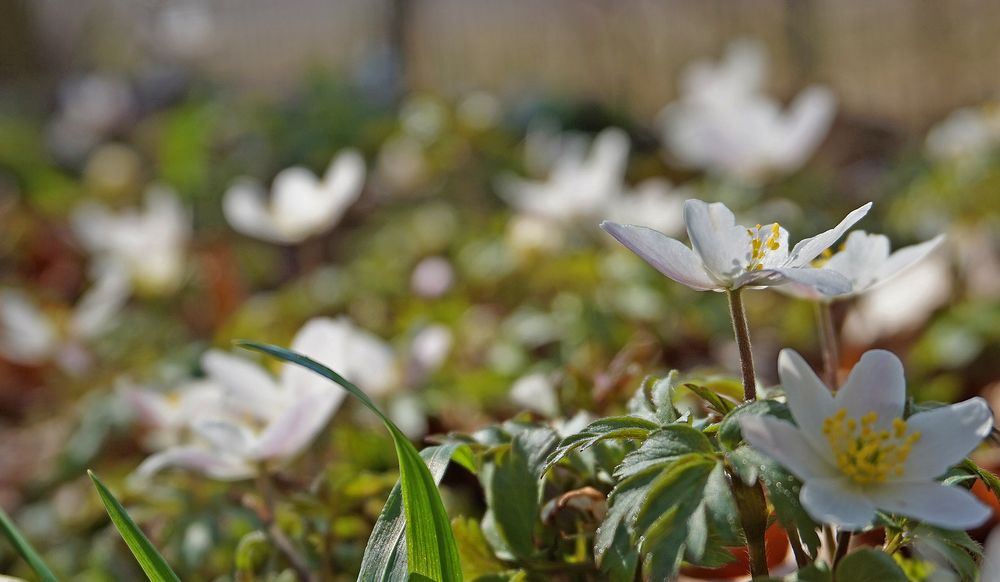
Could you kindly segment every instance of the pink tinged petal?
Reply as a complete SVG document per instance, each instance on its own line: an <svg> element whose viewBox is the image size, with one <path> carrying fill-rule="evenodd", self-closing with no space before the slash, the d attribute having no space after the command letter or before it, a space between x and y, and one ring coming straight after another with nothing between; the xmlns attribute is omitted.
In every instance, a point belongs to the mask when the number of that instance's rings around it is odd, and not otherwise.
<svg viewBox="0 0 1000 582"><path fill-rule="evenodd" d="M869 202L848 214L836 227L813 237L805 239L796 244L792 251L789 261L788 266L797 267L807 266L811 261L832 245L852 226L867 214L873 204Z"/></svg>
<svg viewBox="0 0 1000 582"><path fill-rule="evenodd" d="M889 256L878 275L878 279L877 283L887 280L904 271L927 256L939 247L944 240L945 235L937 235L939 236L925 242L905 247L898 250Z"/></svg>
<svg viewBox="0 0 1000 582"><path fill-rule="evenodd" d="M947 469L959 462L978 446L989 434L993 427L993 415L984 399L977 397L962 402L918 413L907 419L907 425L910 431L919 431L921 436L911 449L904 472L904 480L933 479L945 473Z"/></svg>
<svg viewBox="0 0 1000 582"><path fill-rule="evenodd" d="M622 244L631 250L660 272L675 281L696 290L721 290L722 287L709 276L700 258L692 250L682 243L650 228L619 224L606 221L601 223L601 228L610 234Z"/></svg>
<svg viewBox="0 0 1000 582"><path fill-rule="evenodd" d="M722 280L729 280L743 273L750 260L751 238L746 228L736 225L733 213L723 203L714 203L708 204L700 200L692 199L685 202L684 211L685 221L694 251L700 256L706 270Z"/></svg>
<svg viewBox="0 0 1000 582"><path fill-rule="evenodd" d="M875 426L884 429L891 428L893 419L902 417L905 403L906 391L905 377L902 363L893 353L883 350L871 350L864 353L852 370L846 382L838 391L834 400L836 409L846 408L848 417L857 419L873 410L879 416Z"/></svg>
<svg viewBox="0 0 1000 582"><path fill-rule="evenodd" d="M823 420L835 413L833 397L827 387L796 351L784 348L779 354L778 363L779 376L786 395L786 399L792 415L802 434L806 438L813 449L823 454L826 460L832 462L832 450L822 431Z"/></svg>
<svg viewBox="0 0 1000 582"><path fill-rule="evenodd" d="M817 521L850 529L860 529L870 524L875 516L875 505L864 495L852 489L841 479L814 479L806 482L800 491L800 501L804 509Z"/></svg>
<svg viewBox="0 0 1000 582"><path fill-rule="evenodd" d="M251 457L260 460L284 460L294 457L310 444L315 437L326 425L330 417L343 400L342 394L329 390L323 390L310 395L301 397L270 424L265 429L250 454Z"/></svg>
<svg viewBox="0 0 1000 582"><path fill-rule="evenodd" d="M212 478L220 480L237 480L249 478L255 475L256 471L254 467L242 459L196 446L184 446L171 448L147 457L137 468L136 473L143 478L147 478L166 468L175 467L196 471Z"/></svg>
<svg viewBox="0 0 1000 582"><path fill-rule="evenodd" d="M785 421L764 416L743 416L739 420L744 438L755 448L777 461L802 480L818 478L835 478L838 473L831 465L824 460L825 455L812 448L800 429Z"/></svg>
<svg viewBox="0 0 1000 582"><path fill-rule="evenodd" d="M866 493L877 508L887 511L904 515L932 525L949 529L964 530L982 525L991 515L992 509L980 501L968 490L955 486L947 486L931 481L890 483Z"/></svg>

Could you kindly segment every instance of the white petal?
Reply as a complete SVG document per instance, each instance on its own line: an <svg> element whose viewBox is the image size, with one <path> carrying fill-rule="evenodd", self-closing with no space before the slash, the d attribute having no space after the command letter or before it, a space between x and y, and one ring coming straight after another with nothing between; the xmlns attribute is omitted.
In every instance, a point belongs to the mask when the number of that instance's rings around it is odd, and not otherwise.
<svg viewBox="0 0 1000 582"><path fill-rule="evenodd" d="M44 313L21 292L10 290L0 291L0 353L10 361L26 364L38 364L51 356L56 349L59 341L56 328Z"/></svg>
<svg viewBox="0 0 1000 582"><path fill-rule="evenodd" d="M700 200L692 199L685 202L684 211L685 221L692 246L702 260L707 271L714 274L722 280L730 280L745 272L750 259L751 238L746 228L736 225L733 213L723 203L714 203L708 204Z"/></svg>
<svg viewBox="0 0 1000 582"><path fill-rule="evenodd" d="M813 237L805 239L796 244L791 254L788 266L802 267L807 265L824 251L832 245L852 226L867 214L873 204L869 202L848 214L836 227Z"/></svg>
<svg viewBox="0 0 1000 582"><path fill-rule="evenodd" d="M989 434L993 426L993 415L984 399L977 397L962 402L918 413L907 419L907 426L912 431L919 431L922 437L914 444L909 456L904 474L904 479L932 479L944 474L947 469L959 462L980 444Z"/></svg>
<svg viewBox="0 0 1000 582"><path fill-rule="evenodd" d="M76 337L86 339L97 336L107 328L128 300L131 289L127 274L120 269L114 268L104 269L102 275L95 283L79 300L72 313L70 324L71 333Z"/></svg>
<svg viewBox="0 0 1000 582"><path fill-rule="evenodd" d="M604 221L600 226L625 246L634 252L663 274L677 282L696 290L718 290L722 287L708 275L700 258L692 250L682 243L654 230L645 227L625 225Z"/></svg>
<svg viewBox="0 0 1000 582"><path fill-rule="evenodd" d="M339 200L348 205L357 199L361 192L364 182L366 171L364 159L356 149L348 149L341 152L331 163L323 179L324 186L333 193L333 198Z"/></svg>
<svg viewBox="0 0 1000 582"><path fill-rule="evenodd" d="M560 408L559 400L556 388L549 376L543 373L533 373L518 379L511 387L509 395L512 402L519 406L545 416L553 418L559 416Z"/></svg>
<svg viewBox="0 0 1000 582"><path fill-rule="evenodd" d="M270 418L275 412L275 407L280 405L282 397L276 384L271 375L255 362L217 350L210 350L203 355L201 362L202 367L209 377L223 386L227 393L227 398L235 408L248 412L259 418Z"/></svg>
<svg viewBox="0 0 1000 582"><path fill-rule="evenodd" d="M319 179L308 169L300 167L291 167L281 171L275 178L272 185L272 209L275 222L280 231L291 241L300 242L311 236L321 233L333 225L338 210L335 201Z"/></svg>
<svg viewBox="0 0 1000 582"><path fill-rule="evenodd" d="M256 439L250 427L235 421L216 419L199 419L191 423L192 431L207 442L213 450L238 457L245 457Z"/></svg>
<svg viewBox="0 0 1000 582"><path fill-rule="evenodd" d="M939 235L932 239L918 244L907 246L896 251L889 256L878 276L878 283L882 282L907 269L927 256L942 244L944 240L944 235Z"/></svg>
<svg viewBox="0 0 1000 582"><path fill-rule="evenodd" d="M817 292L826 296L836 295L850 291L851 287L850 281L839 273L825 269L817 269L805 267L765 269L748 273L749 276L755 274L763 278L769 274L774 275L766 280L766 286L782 286L786 281L790 281L815 288ZM747 284L760 285L760 282L754 282L751 277L752 282Z"/></svg>
<svg viewBox="0 0 1000 582"><path fill-rule="evenodd" d="M992 512L991 508L977 499L972 493L963 488L955 486L946 486L930 481L918 482L890 483L868 492L868 496L879 509L908 516L932 525L949 529L964 530L982 525L990 516Z"/></svg>
<svg viewBox="0 0 1000 582"><path fill-rule="evenodd" d="M778 364L779 376L786 395L786 399L792 415L801 431L813 449L824 455L827 461L832 461L832 451L826 438L822 433L822 421L835 412L833 397L828 388L818 377L798 353L790 349L784 349L779 353Z"/></svg>
<svg viewBox="0 0 1000 582"><path fill-rule="evenodd" d="M853 282L854 286L851 291L855 294L866 289L877 279L889 256L890 244L888 237L876 234L870 234L859 230L850 232L845 242L843 249L832 256L823 268L835 271L842 274Z"/></svg>
<svg viewBox="0 0 1000 582"><path fill-rule="evenodd" d="M826 135L833 120L836 108L836 99L831 91L822 87L809 87L796 97L782 121L783 135L773 161L777 168L786 171L793 171L803 164L814 151Z"/></svg>
<svg viewBox="0 0 1000 582"><path fill-rule="evenodd" d="M763 416L744 416L739 419L744 438L753 446L774 459L802 480L817 478L832 478L837 476L837 471L824 460L824 454L813 449L800 430L790 423L779 419Z"/></svg>
<svg viewBox="0 0 1000 582"><path fill-rule="evenodd" d="M316 436L326 425L330 417L343 399L343 392L337 393L330 389L307 395L302 395L264 430L251 453L252 458L263 460L270 459L288 459L294 457L310 444Z"/></svg>
<svg viewBox="0 0 1000 582"><path fill-rule="evenodd" d="M218 453L204 448L193 446L171 448L147 457L137 468L136 473L143 478L148 478L166 467L177 467L197 471L217 480L237 480L249 478L256 474L254 467L242 459Z"/></svg>
<svg viewBox="0 0 1000 582"><path fill-rule="evenodd" d="M852 370L846 382L838 391L835 398L835 408L846 408L848 418L858 418L873 411L878 415L876 426L882 429L890 428L893 419L901 417L904 409L906 393L905 377L902 363L893 353L883 350L870 350L865 352Z"/></svg>
<svg viewBox="0 0 1000 582"><path fill-rule="evenodd" d="M267 194L258 183L245 179L236 182L227 190L223 198L223 212L231 227L242 234L270 242L281 243L291 243L278 229L270 212L267 201Z"/></svg>
<svg viewBox="0 0 1000 582"><path fill-rule="evenodd" d="M800 493L800 500L804 509L817 521L835 525L849 529L860 529L870 524L875 516L875 507L869 499L848 487L841 479L815 479L806 482L803 486Z"/></svg>

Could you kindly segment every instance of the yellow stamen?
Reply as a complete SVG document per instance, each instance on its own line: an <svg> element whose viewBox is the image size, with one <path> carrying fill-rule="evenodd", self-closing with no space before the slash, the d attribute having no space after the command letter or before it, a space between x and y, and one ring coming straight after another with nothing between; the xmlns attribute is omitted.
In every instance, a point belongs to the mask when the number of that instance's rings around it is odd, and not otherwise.
<svg viewBox="0 0 1000 582"><path fill-rule="evenodd" d="M774 222L771 226L770 233L766 235L762 230L764 225L758 224L752 229L748 228L747 231L751 239L751 260L745 269L748 271L754 271L764 269L763 260L768 252L778 250L781 246L780 238L781 234L780 225Z"/></svg>
<svg viewBox="0 0 1000 582"><path fill-rule="evenodd" d="M871 411L857 419L847 417L847 410L842 408L822 422L822 431L830 445L838 468L854 482L861 485L884 482L888 476L901 477L905 474L905 463L914 444L920 440L921 434L917 431L907 434L908 429L906 421L901 418L894 418L891 423L892 430L874 430L878 420L878 413Z"/></svg>

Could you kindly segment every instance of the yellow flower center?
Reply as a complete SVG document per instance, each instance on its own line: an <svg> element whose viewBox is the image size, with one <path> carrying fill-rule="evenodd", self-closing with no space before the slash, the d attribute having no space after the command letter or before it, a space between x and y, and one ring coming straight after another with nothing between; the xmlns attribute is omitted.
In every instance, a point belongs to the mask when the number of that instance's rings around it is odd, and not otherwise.
<svg viewBox="0 0 1000 582"><path fill-rule="evenodd" d="M759 270L763 269L763 261L768 251L778 250L780 247L780 227L778 223L773 223L769 232L764 230L761 224L757 224L755 228L748 228L747 231L751 238L751 260L745 269L749 271Z"/></svg>
<svg viewBox="0 0 1000 582"><path fill-rule="evenodd" d="M874 430L878 417L877 412L871 411L859 419L847 418L847 409L840 409L833 415L823 420L822 430L834 453L837 466L856 483L862 485L885 482L888 476L899 477L903 476L905 463L912 447L921 437L920 431L908 432L907 423L901 417L892 420L892 430Z"/></svg>

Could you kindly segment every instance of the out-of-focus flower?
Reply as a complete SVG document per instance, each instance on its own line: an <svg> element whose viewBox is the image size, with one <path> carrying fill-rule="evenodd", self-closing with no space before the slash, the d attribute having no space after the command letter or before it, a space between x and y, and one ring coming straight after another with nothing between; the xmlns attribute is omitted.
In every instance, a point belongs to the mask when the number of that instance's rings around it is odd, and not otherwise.
<svg viewBox="0 0 1000 582"><path fill-rule="evenodd" d="M665 145L677 160L686 166L705 170L754 184L777 172L786 173L798 169L813 153L827 133L835 112L836 103L833 94L825 88L811 87L802 92L784 112L777 101L761 92L767 66L763 49L752 41L739 41L731 45L719 64L702 61L695 62L684 71L681 81L681 98L668 106L660 114Z"/></svg>
<svg viewBox="0 0 1000 582"><path fill-rule="evenodd" d="M944 257L932 255L862 296L852 308L844 322L843 333L846 340L857 345L869 345L877 339L916 329L930 317L933 312L948 301L952 290L952 275L949 263Z"/></svg>
<svg viewBox="0 0 1000 582"><path fill-rule="evenodd" d="M448 119L448 112L443 104L435 98L428 96L416 96L406 101L401 107L399 117L402 128L405 133L418 139L423 143L431 143L439 137L444 129Z"/></svg>
<svg viewBox="0 0 1000 582"><path fill-rule="evenodd" d="M442 296L450 289L454 281L454 269L448 260L442 257L429 257L420 261L414 269L411 275L410 286L412 291L419 296L431 298Z"/></svg>
<svg viewBox="0 0 1000 582"><path fill-rule="evenodd" d="M979 158L1000 144L1000 108L965 108L954 111L948 117L930 129L926 138L925 149L929 157L938 161L974 160Z"/></svg>
<svg viewBox="0 0 1000 582"><path fill-rule="evenodd" d="M52 359L68 372L77 373L83 371L90 359L82 345L98 337L110 327L115 317L127 301L130 291L126 277L118 270L106 270L79 300L67 317L51 317L21 292L13 290L0 291L0 355L13 362L29 365L40 365Z"/></svg>
<svg viewBox="0 0 1000 582"><path fill-rule="evenodd" d="M376 161L375 178L379 186L394 191L410 191L416 188L428 178L430 172L424 151L424 145L417 139L404 133L387 139L380 148Z"/></svg>
<svg viewBox="0 0 1000 582"><path fill-rule="evenodd" d="M210 9L209 3L202 0L184 0L165 4L156 14L153 26L153 37L157 44L156 48L172 56L186 59L201 56L208 48L213 39L216 26L215 19Z"/></svg>
<svg viewBox="0 0 1000 582"><path fill-rule="evenodd" d="M120 78L107 75L92 74L69 80L60 87L58 97L58 110L47 130L49 143L58 156L70 159L78 159L108 136L130 116L134 107L132 90L128 83Z"/></svg>
<svg viewBox="0 0 1000 582"><path fill-rule="evenodd" d="M543 176L549 173L560 158L575 159L585 159L589 141L584 134L573 132L566 132L560 131L558 125L549 121L535 121L528 129L524 141L524 164L530 175L535 176Z"/></svg>
<svg viewBox="0 0 1000 582"><path fill-rule="evenodd" d="M511 388L509 393L511 401L521 407L547 417L553 418L559 416L560 408L556 387L548 374L539 372L524 376L515 381Z"/></svg>
<svg viewBox="0 0 1000 582"><path fill-rule="evenodd" d="M453 334L448 327L438 324L433 324L425 327L416 333L411 341L409 352L411 364L422 373L435 370L444 362L452 348L453 340Z"/></svg>
<svg viewBox="0 0 1000 582"><path fill-rule="evenodd" d="M346 393L321 376L294 364L284 363L276 380L264 368L249 360L218 351L209 351L202 361L208 380L221 388L225 405L211 416L199 415L190 421L189 427L195 438L194 442L170 447L147 458L138 469L139 476L148 476L168 466L177 466L197 471L215 479L232 480L252 477L263 464L279 465L295 457L313 440L342 402ZM348 319L317 318L308 322L294 338L291 349L331 368L368 393L377 394L386 390L396 381L397 373L391 348L376 337L355 327Z"/></svg>
<svg viewBox="0 0 1000 582"><path fill-rule="evenodd" d="M979 445L993 427L993 416L986 402L979 397L921 412L903 419L906 391L903 366L894 354L880 350L866 351L846 382L834 396L796 352L786 349L779 355L779 374L795 424L774 417L746 415L739 419L743 434L751 445L779 462L804 482L800 495L802 505L816 520L855 530L870 525L878 510L901 514L934 525L955 530L979 526L992 512L965 488L944 485L935 480Z"/></svg>
<svg viewBox="0 0 1000 582"><path fill-rule="evenodd" d="M129 274L134 285L140 291L154 293L166 293L176 290L183 280L185 267L185 252L191 229L192 216L174 192L167 187L155 186L146 191L144 209L131 209L117 213L96 202L85 202L74 211L72 218L73 227L77 237L86 250L94 256L101 268L121 269Z"/></svg>
<svg viewBox="0 0 1000 582"><path fill-rule="evenodd" d="M852 297L865 292L889 280L915 264L935 250L945 238L942 234L928 241L902 248L890 254L890 242L887 236L876 234L869 234L862 231L853 231L848 236L842 249L828 257L822 257L816 261L821 263L817 268L832 270L845 276L853 285L849 292L838 294L827 294L814 287L793 282L777 287L779 291L804 299L828 302Z"/></svg>
<svg viewBox="0 0 1000 582"><path fill-rule="evenodd" d="M136 385L126 380L120 380L116 387L119 394L134 410L140 423L149 431L145 438L145 443L150 449L159 450L179 444L191 423L200 417L210 418L221 414L226 403L221 386L212 380L198 380L187 382L168 392Z"/></svg>
<svg viewBox="0 0 1000 582"><path fill-rule="evenodd" d="M667 180L653 178L640 183L631 192L609 205L607 217L613 221L625 224L640 224L666 234L677 234L683 231L684 227L683 213L684 201L692 195L691 191L683 187L675 187Z"/></svg>
<svg viewBox="0 0 1000 582"><path fill-rule="evenodd" d="M270 198L260 184L250 179L242 179L233 184L224 195L223 208L227 220L234 229L248 236L279 244L297 244L312 236L324 233L335 226L349 207L358 199L364 185L365 165L360 153L354 150L345 150L333 159L322 180L303 167L291 167L280 172L273 181Z"/></svg>
<svg viewBox="0 0 1000 582"><path fill-rule="evenodd" d="M565 236L561 229L555 228L549 219L528 215L517 215L512 217L508 225L505 239L508 246L517 254L523 257L531 256L539 253L546 254L555 252L562 248L565 242Z"/></svg>
<svg viewBox="0 0 1000 582"><path fill-rule="evenodd" d="M459 103L456 110L457 118L467 126L475 130L484 130L495 126L500 120L502 113L501 102L493 95L484 91L476 91L465 96Z"/></svg>
<svg viewBox="0 0 1000 582"><path fill-rule="evenodd" d="M722 203L707 203L692 198L684 203L684 219L693 249L653 229L604 221L601 227L667 277L696 290L727 291L747 286L766 287L794 281L822 289L824 293L842 293L850 291L850 282L836 271L811 268L810 263L843 235L845 231L864 216L871 207L869 203L851 212L836 227L811 238L804 239L789 250L788 232L777 223L749 228L735 224L734 214Z"/></svg>

